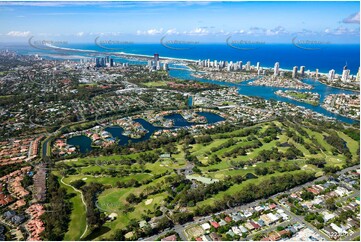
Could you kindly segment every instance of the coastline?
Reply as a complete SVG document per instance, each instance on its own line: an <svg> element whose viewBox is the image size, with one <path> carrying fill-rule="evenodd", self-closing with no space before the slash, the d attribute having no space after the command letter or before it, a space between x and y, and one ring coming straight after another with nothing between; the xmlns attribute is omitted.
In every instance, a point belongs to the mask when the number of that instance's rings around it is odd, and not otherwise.
<svg viewBox="0 0 361 242"><path fill-rule="evenodd" d="M112 55L116 55L134 57L149 58L153 58L153 55L139 54L124 52L109 52L107 51L101 52L93 50L86 50L71 48L59 47L51 45L46 45L49 47L60 50L71 51L78 51L82 53L86 53L86 52L102 54ZM196 63L199 59L191 59L174 57L164 56L160 56L159 59L162 60L166 60L183 61L192 63ZM280 71L285 71L290 72L294 71L291 69L283 68L279 68ZM269 66L261 66L262 68L267 69L272 69L275 67ZM321 75L328 75L328 73L322 72L317 72ZM355 75L356 74L350 73L351 75ZM212 59L215 60L217 59Z"/></svg>
<svg viewBox="0 0 361 242"><path fill-rule="evenodd" d="M47 45L47 46L58 50L71 51L78 51L82 53L86 53L88 52L97 54L96 53L102 54L102 53L110 55L113 55L118 56L116 55L125 56L135 57L148 58L153 58L153 56L152 55L138 54L123 52L106 52L108 51L101 52L93 50L84 50L71 48L59 47L52 45ZM197 60L181 58L169 57L166 56L162 57L162 56L158 58L161 60L169 60L182 61L194 63L198 61Z"/></svg>
<svg viewBox="0 0 361 242"><path fill-rule="evenodd" d="M151 59L154 56L150 55L138 54L123 52L101 52L93 50L85 50L70 48L59 47L51 45L46 45L48 46L55 49L67 51L77 51L82 53L103 54L112 55L122 57L130 57ZM193 64L197 62L199 60L181 58L171 57L163 56L165 57L160 57L160 60L167 60L183 62L187 62L186 66L191 69L189 70L192 71L197 71L192 68L188 65L187 64ZM354 91L355 92L360 93L360 90L356 90L348 88L343 88L330 85L329 85L318 80L310 77L309 79L320 82L321 83L327 86L328 86L342 90ZM280 71L292 72L292 70L290 69L280 68ZM261 67L268 70L273 69L273 67ZM319 72L320 75L327 75L327 73ZM77 59L73 57L77 56L75 55L71 55L72 59ZM60 58L59 54L54 56L58 56L54 58ZM303 78L300 80L302 83L302 80L307 78Z"/></svg>

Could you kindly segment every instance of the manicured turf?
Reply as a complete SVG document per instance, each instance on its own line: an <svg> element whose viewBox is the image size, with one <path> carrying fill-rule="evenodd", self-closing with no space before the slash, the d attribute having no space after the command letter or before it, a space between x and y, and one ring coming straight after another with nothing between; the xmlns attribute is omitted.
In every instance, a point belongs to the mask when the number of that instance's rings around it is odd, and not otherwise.
<svg viewBox="0 0 361 242"><path fill-rule="evenodd" d="M217 200L220 199L222 199L224 195L231 195L236 193L241 190L245 188L247 184L257 184L266 179L272 176L281 176L284 174L280 173L275 173L273 174L264 176L260 176L256 179L252 179L248 180L245 181L240 184L238 184L231 186L228 190L221 192L220 192L212 197L212 198L207 199L196 204L201 206L203 205L212 204ZM301 171L291 171L293 172L288 172L291 174L297 173Z"/></svg>
<svg viewBox="0 0 361 242"><path fill-rule="evenodd" d="M359 142L356 141L352 139L352 138L341 132L337 132L340 137L341 137L345 142L346 140L347 146L349 149L352 155L353 154L357 154L357 152L360 147ZM357 156L353 155L353 159L356 159L356 157Z"/></svg>
<svg viewBox="0 0 361 242"><path fill-rule="evenodd" d="M183 149L183 140L177 144L178 153L169 158L159 159L154 164L146 163L142 168L139 164L125 165L118 164L109 161L119 161L127 158L138 159L140 153L135 153L128 155L116 155L96 157L90 157L73 160L64 161L67 165L75 167L75 173L64 178L65 182L69 183L76 180L83 179L86 183L95 182L108 186L99 196L97 203L100 209L108 215L113 212L119 216L113 221L107 222L103 226L112 230L93 235L94 240L108 239L118 229L126 227L132 219L138 221L143 220L142 215L148 214L152 218L157 205L165 205L164 200L170 195L164 190L170 185L165 181L167 177L175 175L175 170L184 167L187 163ZM289 129L304 139L305 143L314 146L313 142L310 138L304 137L285 123L275 121L244 128L249 129L261 128L256 136L262 143L261 147L247 150L247 155L241 155L226 157L226 153L238 148L251 144L255 141L248 141L244 134L244 129L235 130L227 133L211 135L213 141L207 144L192 144L189 150L190 154L197 157L202 162L203 166L198 166L202 174L196 174L204 177L222 180L228 176L243 175L250 173L255 174L256 167L270 167L276 163L282 166L293 163L298 165L302 171L316 172L318 176L323 174L321 169L306 163L309 158L323 158L330 165L343 166L347 157L343 155L332 155L332 147L323 139L327 134L314 131L306 127L301 127L311 137L315 137L318 143L325 148L324 152L319 151L315 154L311 154L304 145L297 143L286 135L286 130ZM247 163L258 156L261 151L277 148L282 153L287 152L288 146L278 147L278 144L291 143L305 155L294 160L268 161L264 163L260 162L237 169L232 166L231 161ZM78 239L84 227L84 223L75 224L83 211L80 196L77 192L72 201L75 205L72 214L72 219L66 239ZM248 184L252 183L256 184L271 176L283 176L281 172L259 177L255 179L247 180L240 184L234 185L227 190L197 204L201 205L210 204L227 194L231 195L243 189ZM163 189L158 191L136 204L130 204L125 200L129 194L138 195L145 192L151 186ZM260 135L273 125L272 123L281 129L283 133L278 133L277 138L267 143ZM341 132L338 132L339 136L346 142L355 160L359 143ZM137 187L117 188L117 182L123 182L134 179L140 182L147 180L151 183ZM134 171L125 176L117 175L113 177L106 174L107 169ZM230 147L220 149L212 153L212 148L218 147L231 139L238 141ZM216 155L222 160L211 166L208 162L212 155ZM128 206L133 206L135 210L124 214L124 209ZM89 165L91 161L97 160L97 164ZM71 188L67 188L67 192L73 192ZM155 175L161 175L157 180ZM292 171L291 173L296 173L301 171ZM164 153L162 149L157 150ZM88 174L98 174L98 176Z"/></svg>
<svg viewBox="0 0 361 242"><path fill-rule="evenodd" d="M155 81L151 82L147 82L142 84L146 86L149 87L160 87L167 86L167 83L162 81Z"/></svg>
<svg viewBox="0 0 361 242"><path fill-rule="evenodd" d="M77 192L72 189L72 188L61 183L59 177L59 182L61 187L65 188L68 194L74 194L74 196L69 200L72 204L72 210L70 218L69 228L67 232L64 237L64 240L69 241L73 241L80 240L80 238L85 229L86 225L86 218L85 207L83 203L82 204L81 195Z"/></svg>
<svg viewBox="0 0 361 242"><path fill-rule="evenodd" d="M98 201L98 205L106 214L115 213L118 215L117 219L113 221L105 223L105 226L110 228L111 230L96 239L107 238L117 229L123 228L128 224L131 219L142 220L141 215L143 214L147 214L147 211L154 212L157 205L164 204L164 200L167 196L166 192L159 193L154 195L151 195L134 206L134 211L125 214L123 209L128 202L126 200L127 196L132 193L138 195L142 192L144 192L145 188L149 186L154 186L159 187L162 181L164 181L164 177L163 177L151 183L137 188L116 188L108 189L99 195Z"/></svg>

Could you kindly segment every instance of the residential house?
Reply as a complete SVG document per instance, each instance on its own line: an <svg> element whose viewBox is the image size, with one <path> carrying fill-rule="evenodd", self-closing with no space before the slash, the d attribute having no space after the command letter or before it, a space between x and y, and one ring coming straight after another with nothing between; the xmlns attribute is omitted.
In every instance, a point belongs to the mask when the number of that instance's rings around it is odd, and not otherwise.
<svg viewBox="0 0 361 242"><path fill-rule="evenodd" d="M222 239L217 233L213 232L210 234L211 239L214 241L222 241Z"/></svg>
<svg viewBox="0 0 361 242"><path fill-rule="evenodd" d="M174 233L174 235L171 235L166 237L160 240L163 241L177 241L177 237Z"/></svg>
<svg viewBox="0 0 361 242"><path fill-rule="evenodd" d="M220 227L220 226L216 221L212 221L210 222L212 226L216 229Z"/></svg>
<svg viewBox="0 0 361 242"><path fill-rule="evenodd" d="M330 227L331 226L327 226L323 228L322 231L326 233L325 234L329 237L333 239L335 239L339 236L337 236L337 232Z"/></svg>
<svg viewBox="0 0 361 242"><path fill-rule="evenodd" d="M227 224L227 222L222 219L221 219L219 223L220 226L223 226Z"/></svg>
<svg viewBox="0 0 361 242"><path fill-rule="evenodd" d="M232 228L231 228L234 233L238 235L241 235L242 233L240 229L236 226L232 226Z"/></svg>
<svg viewBox="0 0 361 242"><path fill-rule="evenodd" d="M247 233L248 231L244 226L240 225L239 228L240 229L242 233Z"/></svg>
<svg viewBox="0 0 361 242"><path fill-rule="evenodd" d="M206 241L212 241L211 237L208 235L204 235L200 237L203 239L201 240Z"/></svg>
<svg viewBox="0 0 361 242"><path fill-rule="evenodd" d="M209 223L207 222L208 223L203 223L201 226L205 232L206 231L209 230L211 227Z"/></svg>
<svg viewBox="0 0 361 242"><path fill-rule="evenodd" d="M272 231L268 236L270 240L275 241L277 241L281 239L281 237L276 231Z"/></svg>
<svg viewBox="0 0 361 242"><path fill-rule="evenodd" d="M255 228L253 229L257 229L261 228L261 226L253 221L250 221L250 224Z"/></svg>

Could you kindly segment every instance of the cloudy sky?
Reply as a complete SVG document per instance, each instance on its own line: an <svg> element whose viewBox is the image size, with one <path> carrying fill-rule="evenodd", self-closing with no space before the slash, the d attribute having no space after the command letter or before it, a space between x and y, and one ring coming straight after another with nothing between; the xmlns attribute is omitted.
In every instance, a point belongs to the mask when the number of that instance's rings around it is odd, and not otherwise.
<svg viewBox="0 0 361 242"><path fill-rule="evenodd" d="M159 42L159 39L165 36L173 36L173 39L189 39L210 42L221 42L230 36L240 36L245 39L254 40L265 40L276 43L289 43L295 36L334 43L359 43L360 33L360 2L353 2L191 2L67 2L0 2L0 42L25 42L32 36L40 40L54 40L73 42L92 42L96 37L101 36L106 39L140 42Z"/></svg>

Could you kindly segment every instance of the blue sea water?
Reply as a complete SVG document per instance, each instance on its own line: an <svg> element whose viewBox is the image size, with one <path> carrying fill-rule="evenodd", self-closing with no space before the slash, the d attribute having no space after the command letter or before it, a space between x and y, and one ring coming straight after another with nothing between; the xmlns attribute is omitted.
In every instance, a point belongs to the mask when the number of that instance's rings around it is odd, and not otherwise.
<svg viewBox="0 0 361 242"><path fill-rule="evenodd" d="M304 66L312 71L318 68L320 72L327 72L331 69L335 69L337 73L342 73L342 69L346 63L352 74L356 74L360 64L360 45L328 45L320 49L314 50L307 50L298 48L291 44L267 44L257 49L245 50L234 49L225 44L203 44L187 50L174 50L166 48L161 45L139 45L125 49L124 52L150 55L157 53L161 56L198 60L203 59L235 61L242 61L243 63L250 61L254 66L259 61L261 66L268 67L273 67L275 62L279 62L282 69L291 69L295 66Z"/></svg>

